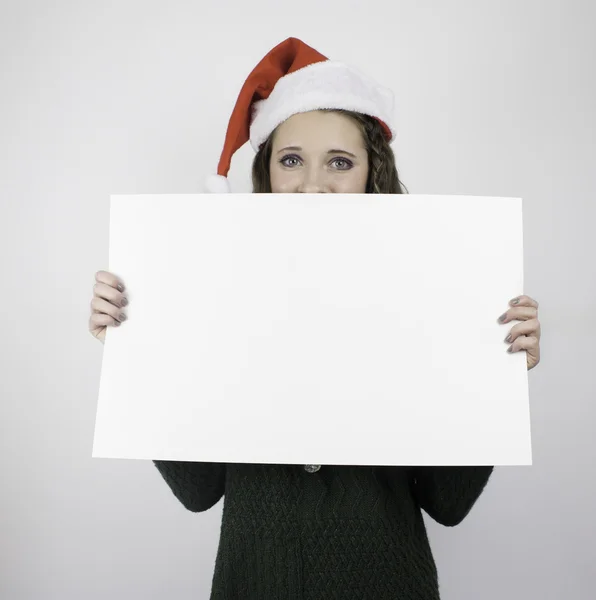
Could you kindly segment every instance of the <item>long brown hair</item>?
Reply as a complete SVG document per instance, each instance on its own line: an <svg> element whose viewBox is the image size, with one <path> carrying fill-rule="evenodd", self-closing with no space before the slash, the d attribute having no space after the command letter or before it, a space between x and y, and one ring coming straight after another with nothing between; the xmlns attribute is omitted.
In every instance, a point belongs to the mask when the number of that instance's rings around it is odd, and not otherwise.
<svg viewBox="0 0 596 600"><path fill-rule="evenodd" d="M353 120L360 128L365 144L368 156L369 169L365 193L392 194L401 194L408 193L407 189L399 179L393 151L384 136L381 126L377 120L369 116L356 112L340 109L321 109L327 112L333 112L345 115ZM271 193L270 174L270 161L275 130L261 147L254 158L252 165L252 175L253 193Z"/></svg>

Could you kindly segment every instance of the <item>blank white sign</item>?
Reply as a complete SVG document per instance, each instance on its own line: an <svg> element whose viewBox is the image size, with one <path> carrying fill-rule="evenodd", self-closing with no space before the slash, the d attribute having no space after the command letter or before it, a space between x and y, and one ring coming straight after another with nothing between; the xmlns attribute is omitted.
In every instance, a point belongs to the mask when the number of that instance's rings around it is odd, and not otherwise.
<svg viewBox="0 0 596 600"><path fill-rule="evenodd" d="M93 457L271 464L386 465L531 465L530 422L526 352L508 353L504 339L516 322L497 323L511 298L523 293L522 198L427 195L323 194L162 194L110 196L109 270L123 279L127 289L129 319L118 328L108 327L104 348L93 450Z"/></svg>

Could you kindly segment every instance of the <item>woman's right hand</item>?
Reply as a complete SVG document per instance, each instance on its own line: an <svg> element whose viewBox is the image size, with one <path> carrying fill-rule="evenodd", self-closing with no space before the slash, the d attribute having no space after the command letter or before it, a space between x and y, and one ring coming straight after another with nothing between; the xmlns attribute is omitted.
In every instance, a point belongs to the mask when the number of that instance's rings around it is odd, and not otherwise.
<svg viewBox="0 0 596 600"><path fill-rule="evenodd" d="M107 326L119 326L128 317L122 308L128 304L128 300L124 294L125 288L123 281L110 272L104 271L98 271L95 276L96 280L93 290L93 297L91 303L91 315L89 321L89 330L91 334L103 343L105 343L106 330Z"/></svg>

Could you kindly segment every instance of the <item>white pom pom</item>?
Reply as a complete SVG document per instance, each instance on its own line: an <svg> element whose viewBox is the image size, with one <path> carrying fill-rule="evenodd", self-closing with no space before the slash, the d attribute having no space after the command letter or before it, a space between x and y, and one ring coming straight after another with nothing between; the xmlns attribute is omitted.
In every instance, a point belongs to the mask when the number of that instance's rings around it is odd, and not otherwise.
<svg viewBox="0 0 596 600"><path fill-rule="evenodd" d="M231 189L227 178L218 174L210 175L205 181L205 193L230 193Z"/></svg>

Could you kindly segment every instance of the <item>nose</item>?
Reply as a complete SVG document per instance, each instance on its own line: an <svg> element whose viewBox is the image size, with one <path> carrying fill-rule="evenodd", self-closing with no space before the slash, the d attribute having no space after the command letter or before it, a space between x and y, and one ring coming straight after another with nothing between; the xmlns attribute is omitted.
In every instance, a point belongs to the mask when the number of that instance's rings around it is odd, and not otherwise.
<svg viewBox="0 0 596 600"><path fill-rule="evenodd" d="M320 171L322 170L315 168L311 168L309 169L304 169L303 174L303 178L298 187L298 193L326 193L325 174Z"/></svg>

